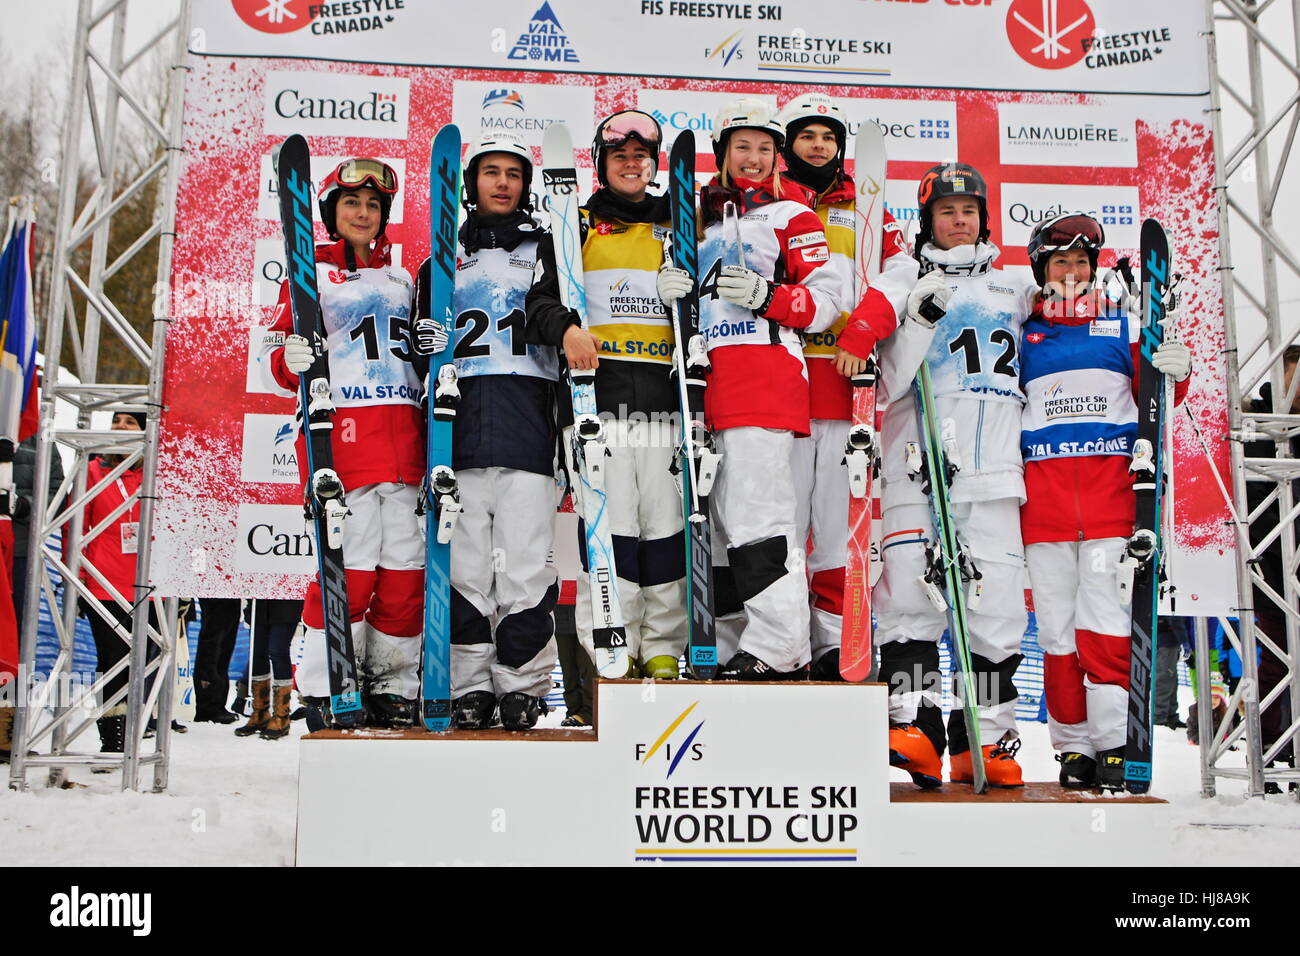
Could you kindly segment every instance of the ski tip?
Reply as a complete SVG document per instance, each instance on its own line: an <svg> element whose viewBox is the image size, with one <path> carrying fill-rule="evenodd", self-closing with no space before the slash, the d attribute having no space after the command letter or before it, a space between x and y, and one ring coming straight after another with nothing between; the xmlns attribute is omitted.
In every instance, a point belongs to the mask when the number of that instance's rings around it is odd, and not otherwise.
<svg viewBox="0 0 1300 956"><path fill-rule="evenodd" d="M568 168L574 166L572 139L571 135L566 124L562 122L556 122L547 126L543 134L543 159L544 165L553 168Z"/></svg>

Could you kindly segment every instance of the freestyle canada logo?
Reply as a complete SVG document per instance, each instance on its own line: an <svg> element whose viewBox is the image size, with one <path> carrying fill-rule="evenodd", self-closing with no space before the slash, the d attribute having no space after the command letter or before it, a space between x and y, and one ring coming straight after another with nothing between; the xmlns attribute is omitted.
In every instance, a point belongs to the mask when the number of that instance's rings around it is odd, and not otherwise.
<svg viewBox="0 0 1300 956"><path fill-rule="evenodd" d="M703 720L696 724L679 743L670 742L670 739L697 706L700 701L695 701L673 720L654 742L648 747L643 743L636 744L635 751L636 760L644 766L662 750L662 758L669 763L665 779L671 777L683 759L688 758L693 761L703 760L703 744L695 741L704 724Z"/></svg>
<svg viewBox="0 0 1300 956"><path fill-rule="evenodd" d="M1086 0L1012 0L1007 12L1006 27L1011 46L1024 61L1036 67L1053 70L1066 68L1079 62L1087 52L1086 41L1095 34L1096 20Z"/></svg>
<svg viewBox="0 0 1300 956"><path fill-rule="evenodd" d="M548 2L544 2L531 18L524 32L519 35L507 58L513 61L525 60L540 64L581 62L576 51Z"/></svg>
<svg viewBox="0 0 1300 956"><path fill-rule="evenodd" d="M273 34L285 34L310 26L310 33L317 35L325 35L384 29L395 22L394 12L404 10L405 0L356 0L352 2L314 3L303 0L231 0L235 12L245 24L261 32Z"/></svg>

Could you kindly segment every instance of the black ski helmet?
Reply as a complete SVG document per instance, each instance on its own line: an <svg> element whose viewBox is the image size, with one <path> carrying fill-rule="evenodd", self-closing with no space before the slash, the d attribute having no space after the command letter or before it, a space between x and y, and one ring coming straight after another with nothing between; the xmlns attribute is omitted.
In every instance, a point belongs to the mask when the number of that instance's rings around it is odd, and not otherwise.
<svg viewBox="0 0 1300 956"><path fill-rule="evenodd" d="M609 187L604 162L604 150L622 147L629 139L635 139L649 150L657 174L658 161L663 139L661 125L652 115L639 110L622 110L607 117L598 124L594 133L590 154L600 186Z"/></svg>
<svg viewBox="0 0 1300 956"><path fill-rule="evenodd" d="M980 212L980 240L986 240L989 234L988 221L988 191L984 178L974 167L963 163L954 162L933 166L922 175L918 188L919 228L915 246L918 253L932 238L931 206L939 199L950 196L972 196L978 200Z"/></svg>
<svg viewBox="0 0 1300 956"><path fill-rule="evenodd" d="M466 154L463 186L467 205L477 206L477 167L482 157L493 152L505 153L520 159L522 164L523 189L518 209L525 211L532 211L532 200L531 187L533 175L533 159L531 150L514 134L507 132L486 133L471 144Z"/></svg>
<svg viewBox="0 0 1300 956"><path fill-rule="evenodd" d="M369 157L357 157L343 161L324 178L318 191L318 207L322 221L331 240L340 239L336 231L335 210L340 193L365 188L372 188L379 194L381 207L380 224L377 235L383 235L388 222L393 197L398 190L398 179L395 170L388 164L381 160Z"/></svg>
<svg viewBox="0 0 1300 956"><path fill-rule="evenodd" d="M1094 218L1084 213L1071 213L1055 217L1038 224L1032 231L1027 247L1027 251L1035 279L1040 288L1045 284L1045 272L1048 260L1053 252L1063 251L1076 247L1082 248L1087 254L1090 262L1092 280L1096 282L1099 254L1105 243L1104 227Z"/></svg>

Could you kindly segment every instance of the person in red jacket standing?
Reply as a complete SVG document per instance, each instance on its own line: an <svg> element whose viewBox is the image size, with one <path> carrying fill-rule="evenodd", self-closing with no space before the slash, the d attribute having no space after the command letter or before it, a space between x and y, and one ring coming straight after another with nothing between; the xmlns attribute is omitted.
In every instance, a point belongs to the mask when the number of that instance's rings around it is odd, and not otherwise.
<svg viewBox="0 0 1300 956"><path fill-rule="evenodd" d="M1026 498L1021 510L1022 531L1044 661L1044 683L1051 741L1061 765L1060 782L1064 787L1123 789L1130 661L1131 607L1121 587L1125 546L1134 529L1136 503L1131 468L1137 431L1139 321L1094 285L1104 234L1101 224L1087 215L1071 214L1042 223L1032 232L1028 252L1041 292L1023 329L1021 382L1026 399L1022 429ZM1175 403L1184 397L1191 368L1188 347L1168 336L1151 360L1155 368L1175 381Z"/></svg>
<svg viewBox="0 0 1300 956"><path fill-rule="evenodd" d="M332 400L337 410L332 433L334 464L344 486L350 516L345 519L343 548L354 646L369 723L380 726L406 726L414 722L422 628L424 548L415 511L424 466L421 385L411 363L411 320L414 286L408 271L392 264L385 229L398 185L395 170L377 159L357 158L343 162L325 178L317 195L320 213L332 243L316 245L319 297L328 339ZM313 709L311 726L323 724L329 689L319 581L308 588L303 615L306 632L303 660L297 674L298 688ZM285 334L284 345L272 348L267 367L278 395L298 396L298 376L310 367L313 349L306 339L293 334L287 282L283 284L270 329ZM277 680L273 687L274 717L288 708L290 683ZM300 433L296 448L301 472L307 477L304 439Z"/></svg>
<svg viewBox="0 0 1300 956"><path fill-rule="evenodd" d="M831 267L823 226L812 208L816 194L779 174L776 157L784 141L784 129L764 100L746 97L725 105L714 122L713 139L719 173L700 193L704 232L699 248L700 284L700 325L712 367L705 396L705 414L716 436L722 463L710 498L721 544L714 545L715 563L725 553L729 572L719 569L715 605L721 680L803 680L810 660L807 582L801 541L795 541L795 490L791 467L794 438L810 434L809 389L800 331L824 331L838 316L839 279ZM690 289L684 271L666 267L659 272L658 292L667 304ZM726 234L723 217L726 202L734 203L739 215L739 237Z"/></svg>
<svg viewBox="0 0 1300 956"><path fill-rule="evenodd" d="M813 680L840 680L839 659L848 540L849 478L844 461L853 403L850 377L862 371L877 341L896 328L918 274L918 264L910 254L900 228L887 210L884 214L879 273L858 302L854 299L855 183L843 168L849 124L836 102L822 93L805 93L791 100L779 114L787 135L782 151L788 177L816 192L815 210L823 225L829 247L830 265L840 278L839 315L830 330L805 336L804 351L810 387L811 436L794 440L793 474L796 492L796 541L802 546L811 531L813 546L808 563L811 576L810 632Z"/></svg>

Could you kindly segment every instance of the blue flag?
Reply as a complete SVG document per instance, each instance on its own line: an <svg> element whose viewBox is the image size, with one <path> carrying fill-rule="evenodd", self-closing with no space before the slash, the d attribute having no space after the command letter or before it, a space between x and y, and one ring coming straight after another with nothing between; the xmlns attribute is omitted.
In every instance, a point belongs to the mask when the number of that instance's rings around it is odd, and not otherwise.
<svg viewBox="0 0 1300 956"><path fill-rule="evenodd" d="M0 439L8 439L17 444L20 418L31 387L36 357L36 334L31 291L31 236L33 223L29 214L12 218L0 260L0 383Z"/></svg>

